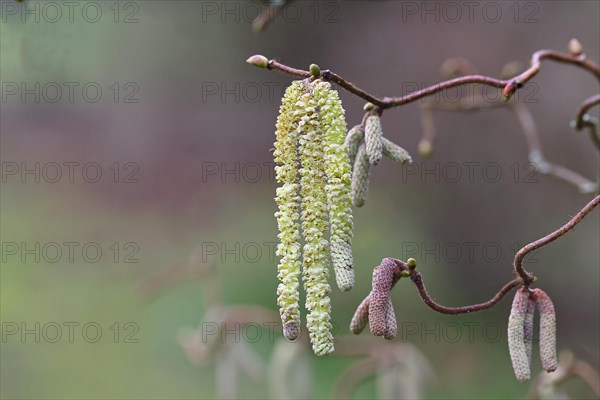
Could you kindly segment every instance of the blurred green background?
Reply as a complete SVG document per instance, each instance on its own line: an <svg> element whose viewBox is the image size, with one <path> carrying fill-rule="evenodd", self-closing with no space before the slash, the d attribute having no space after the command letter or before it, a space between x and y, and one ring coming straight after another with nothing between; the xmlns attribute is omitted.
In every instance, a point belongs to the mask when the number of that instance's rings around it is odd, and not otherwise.
<svg viewBox="0 0 600 400"><path fill-rule="evenodd" d="M144 279L200 250L203 261L216 265L226 304L257 304L276 311L275 207L271 149L279 101L291 77L250 67L243 61L256 52L302 69L313 62L333 70L376 95L401 95L410 88L440 81L439 65L449 57L462 56L474 63L482 74L497 76L508 61L528 62L532 52L545 47L564 51L570 38L578 37L590 59L599 60L600 5L597 1L480 2L470 19L465 3L458 2L462 14L458 17L440 2L364 1L300 1L260 33L252 33L251 22L262 3L239 1L76 1L70 16L67 2L2 2L1 43L1 238L2 242L0 396L4 399L187 399L216 397L214 364L193 366L176 339L182 328L198 326L207 308L200 279L188 279L149 301L135 289ZM512 277L511 264L515 249L559 227L591 198L566 184L538 174L532 184L525 181L527 150L517 122L505 109L475 113L438 113L435 118L439 135L433 157L425 160L416 151L421 133L418 105L412 104L385 113L383 132L412 153L419 171L414 175L386 160L374 170L367 206L355 211L354 251L358 282L350 294L332 290L333 319L342 342L354 309L369 291L372 268L384 257L416 258L433 297L445 305L462 305L485 301ZM511 302L509 297L492 310L468 316L442 316L425 307L410 282L400 282L392 294L399 322L420 327L405 339L421 350L433 366L437 379L424 386L424 398L523 398L529 387L514 380L504 332ZM527 265L539 278L538 285L551 295L557 308L559 349L568 349L597 368L600 364L599 216L597 210L568 235L535 254ZM529 107L537 123L546 157L594 179L598 172L598 154L586 135L568 127L582 99L598 92L598 83L590 74L568 66L544 62ZM334 356L312 359L315 398L330 398L336 379L354 359ZM420 172L466 162L499 164L502 178L492 184L477 168L472 183L464 176L456 182ZM241 379L239 397L262 398L268 394L265 382ZM349 125L360 122L363 101L341 91ZM272 353L274 340L265 335L250 346L265 362ZM458 323L463 336L456 342L444 339L443 328ZM376 397L375 384L370 379L356 391L356 398ZM103 330L95 344L81 331L89 322ZM592 396L581 383L566 386L574 398ZM62 326L62 337L52 344L53 324ZM443 252L456 244L463 254L457 258ZM483 326L500 327L498 339L492 329L486 339ZM483 252L486 245L501 250L497 257ZM475 322L474 340L468 340L467 324ZM78 243L70 260L65 242ZM72 342L64 323L76 323ZM534 350L533 375L542 370ZM465 243L477 242L472 258ZM54 180L56 163L61 166L62 177ZM422 327L442 333L439 341ZM64 252L55 261L53 252L58 245ZM73 165L72 180L65 163Z"/></svg>

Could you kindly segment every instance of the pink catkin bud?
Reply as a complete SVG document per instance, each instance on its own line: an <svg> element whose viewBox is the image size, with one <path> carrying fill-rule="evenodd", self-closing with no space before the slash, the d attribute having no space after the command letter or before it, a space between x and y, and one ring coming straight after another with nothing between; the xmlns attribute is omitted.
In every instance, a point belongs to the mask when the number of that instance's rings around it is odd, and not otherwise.
<svg viewBox="0 0 600 400"><path fill-rule="evenodd" d="M391 259L384 259L381 264L374 269L373 274L372 290L370 295L369 310L369 323L371 332L376 336L384 336L387 329L388 309L391 304L389 298L392 286L394 282L395 264Z"/></svg>
<svg viewBox="0 0 600 400"><path fill-rule="evenodd" d="M508 324L508 337L509 351L514 372L517 379L521 382L527 382L530 378L530 364L524 334L525 323L529 302L529 298L530 294L528 289L522 288L516 292L512 305L511 311Z"/></svg>
<svg viewBox="0 0 600 400"><path fill-rule="evenodd" d="M533 295L540 313L540 338L539 342L540 348L540 356L543 369L548 372L552 372L556 370L557 366L556 337L556 316L554 306L549 296L545 292L540 289L533 289Z"/></svg>
<svg viewBox="0 0 600 400"><path fill-rule="evenodd" d="M358 307L351 321L350 326L350 331L354 334L360 334L364 329L369 321L369 311L370 295L364 299Z"/></svg>

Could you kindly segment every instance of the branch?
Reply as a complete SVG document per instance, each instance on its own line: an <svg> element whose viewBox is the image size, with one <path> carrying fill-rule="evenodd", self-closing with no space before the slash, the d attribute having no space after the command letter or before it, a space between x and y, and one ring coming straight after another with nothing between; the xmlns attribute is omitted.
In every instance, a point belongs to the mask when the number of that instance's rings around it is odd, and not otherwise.
<svg viewBox="0 0 600 400"><path fill-rule="evenodd" d="M525 256L532 251L541 247L557 239L572 229L592 211L600 202L600 195L598 195L584 207L568 222L556 231L521 248L514 257L514 268L518 277L505 284L491 299L483 303L459 307L450 307L442 305L433 300L427 291L421 274L416 271L416 261L411 258L406 262L391 258L384 258L379 266L374 268L373 277L373 289L359 306L352 319L350 328L353 333L358 334L365 328L368 322L372 332L377 336L383 336L387 339L391 339L395 334L389 334L390 324L395 327L396 321L393 312L390 297L391 290L402 277L409 277L416 286L420 297L426 305L435 311L445 314L462 314L480 311L491 308L504 298L511 290L520 285L527 287L535 280L532 274L524 270L522 263Z"/></svg>
<svg viewBox="0 0 600 400"><path fill-rule="evenodd" d="M593 193L597 191L599 183L590 180L576 172L564 166L556 164L547 160L543 153L538 131L536 124L528 108L522 103L508 103L495 99L491 101L480 94L472 98L462 98L455 102L447 102L439 103L428 101L421 105L421 122L423 133L419 145L419 151L422 156L430 156L433 150L433 144L436 134L434 122L434 111L456 111L469 112L493 109L499 107L508 107L517 119L526 139L529 161L536 166L536 170L542 174L551 176L574 186L582 193ZM600 101L600 95L590 97L584 101L576 117L576 121L572 122L573 127L581 129L585 126L589 128L590 135L595 144L600 147L600 140L597 135L596 130L597 122L584 112ZM448 64L456 64L455 59L448 59L440 68L447 73L449 68ZM468 62L469 71L453 68L451 73L465 73L475 70L473 66ZM516 68L508 64L503 70ZM465 64L465 60L460 65Z"/></svg>
<svg viewBox="0 0 600 400"><path fill-rule="evenodd" d="M514 261L514 268L515 272L522 280L525 286L527 286L534 281L534 277L523 268L523 260L527 254L557 239L572 229L592 211L600 202L600 195L598 195L585 206L569 221L564 225L558 229L544 237L528 244L519 250L515 256Z"/></svg>
<svg viewBox="0 0 600 400"><path fill-rule="evenodd" d="M445 314L462 314L480 311L488 309L492 307L496 304L507 294L514 288L522 284L521 279L515 279L509 282L504 286L500 290L492 299L483 303L459 307L449 307L438 304L430 297L426 289L421 275L419 272L415 272L410 278L414 282L421 297L427 306L436 311Z"/></svg>
<svg viewBox="0 0 600 400"><path fill-rule="evenodd" d="M524 72L511 79L506 80L480 75L469 75L447 80L400 97L389 97L379 98L361 89L337 74L329 70L322 71L318 76L322 79L336 83L351 93L375 105L382 110L403 105L431 95L450 88L467 84L479 83L485 85L503 89L503 94L507 99L518 89L535 76L541 68L541 60L547 59L562 63L566 63L574 65L588 71L600 80L600 67L592 61L587 59L585 54L576 54L562 53L552 50L539 50L532 55L531 67ZM271 70L279 71L302 78L309 78L313 75L310 72L290 67L275 60L269 60L262 56L255 55L246 60L251 64Z"/></svg>
<svg viewBox="0 0 600 400"><path fill-rule="evenodd" d="M587 111L594 106L600 104L600 94L592 96L584 101L581 105L574 122L574 127L579 131L586 127L587 127L591 139L594 143L599 150L600 148L600 138L598 134L597 127L597 122L594 118L587 114Z"/></svg>

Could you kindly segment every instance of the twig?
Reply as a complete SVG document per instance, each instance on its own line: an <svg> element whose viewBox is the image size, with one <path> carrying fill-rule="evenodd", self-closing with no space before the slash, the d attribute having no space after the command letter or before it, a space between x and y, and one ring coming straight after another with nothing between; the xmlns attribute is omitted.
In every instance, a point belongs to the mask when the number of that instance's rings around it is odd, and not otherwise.
<svg viewBox="0 0 600 400"><path fill-rule="evenodd" d="M534 277L523 268L523 260L527 254L557 239L572 229L592 211L600 202L600 195L598 195L585 206L569 221L564 225L558 229L544 237L528 244L519 250L515 256L514 261L514 268L515 272L522 280L525 286L527 286L534 281Z"/></svg>
<svg viewBox="0 0 600 400"><path fill-rule="evenodd" d="M438 304L431 298L426 290L421 274L419 272L415 272L410 278L415 284L420 296L427 306L438 312L445 314L462 314L475 312L485 310L492 307L496 304L507 294L514 288L523 283L520 279L514 279L501 288L499 292L491 299L483 303L459 307L449 307Z"/></svg>
<svg viewBox="0 0 600 400"><path fill-rule="evenodd" d="M597 126L598 122L594 118L587 114L587 111L594 106L600 104L600 93L587 99L582 103L576 117L575 124L575 128L579 131L586 127L587 127L591 139L594 143L599 150L600 148L600 137L598 134Z"/></svg>
<svg viewBox="0 0 600 400"><path fill-rule="evenodd" d="M600 80L600 67L592 61L587 59L584 54L576 55L549 50L539 50L532 55L532 66L524 72L514 78L505 80L481 75L468 75L444 81L400 97L387 97L379 98L361 89L330 70L323 70L320 75L322 79L334 82L348 91L365 100L372 103L382 110L403 105L453 87L476 83L503 89L503 94L508 98L518 89L537 74L541 67L541 60L546 59L558 62L572 64L590 72ZM269 60L265 68L275 70L300 77L307 78L312 76L310 72L290 67L275 60Z"/></svg>

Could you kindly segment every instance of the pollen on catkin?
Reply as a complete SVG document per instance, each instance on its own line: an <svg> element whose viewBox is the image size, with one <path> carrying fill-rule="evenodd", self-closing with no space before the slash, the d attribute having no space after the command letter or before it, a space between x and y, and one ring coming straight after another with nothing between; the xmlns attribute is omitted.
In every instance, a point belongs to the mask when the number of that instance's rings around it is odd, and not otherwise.
<svg viewBox="0 0 600 400"><path fill-rule="evenodd" d="M276 174L280 186L277 190L277 217L280 243L277 248L277 254L280 258L278 269L278 302L285 338L296 339L300 333L299 288L298 276L302 267L302 277L306 294L307 326L314 353L318 355L328 354L334 350L332 332L329 274L329 264L333 265L338 285L342 291L350 290L354 283L354 276L351 246L353 223L350 192L351 188L351 171L347 147L344 142L346 135L346 124L340 99L329 83L316 79L293 82L283 98L277 123L275 148ZM304 246L300 245L303 236Z"/></svg>
<svg viewBox="0 0 600 400"><path fill-rule="evenodd" d="M299 135L297 131L298 119L294 112L297 103L304 89L302 82L295 82L285 91L276 125L276 136L274 156L277 164L275 168L277 181L282 185L276 190L276 202L279 210L275 213L279 230L279 242L277 247L276 254L280 259L278 266L278 278L280 282L277 289L278 300L284 335L289 340L295 340L298 336L300 329L299 290L299 279L301 263L299 208L298 160L297 151Z"/></svg>
<svg viewBox="0 0 600 400"><path fill-rule="evenodd" d="M537 288L533 290L533 296L540 313L540 325L539 340L540 356L543 369L548 372L552 372L556 370L558 364L556 348L556 320L555 309L551 299L543 290Z"/></svg>
<svg viewBox="0 0 600 400"><path fill-rule="evenodd" d="M527 382L530 378L530 365L529 358L525 341L524 328L529 302L530 293L528 289L522 288L517 291L513 301L508 324L508 337L509 351L514 372L517 379L521 382Z"/></svg>
<svg viewBox="0 0 600 400"><path fill-rule="evenodd" d="M334 351L333 337L331 331L332 327L330 321L331 307L329 295L331 289L328 281L329 273L328 268L329 264L327 234L328 232L326 183L323 150L323 142L321 122L316 99L310 90L301 96L296 114L300 116L298 131L300 135L299 144L299 152L301 164L300 172L302 229L305 242L303 250L303 273L304 287L306 291L306 307L309 312L307 319L307 326L314 353L318 355L324 355Z"/></svg>
<svg viewBox="0 0 600 400"><path fill-rule="evenodd" d="M344 143L346 136L346 124L343 107L336 91L332 89L330 83L316 79L313 83L313 93L319 109L321 129L323 133L323 147L326 182L325 190L327 197L327 205L330 227L330 245L331 259L338 287L343 291L349 291L354 285L354 274L351 244L353 233L353 220L350 195L351 175L351 170L349 162L348 148Z"/></svg>

